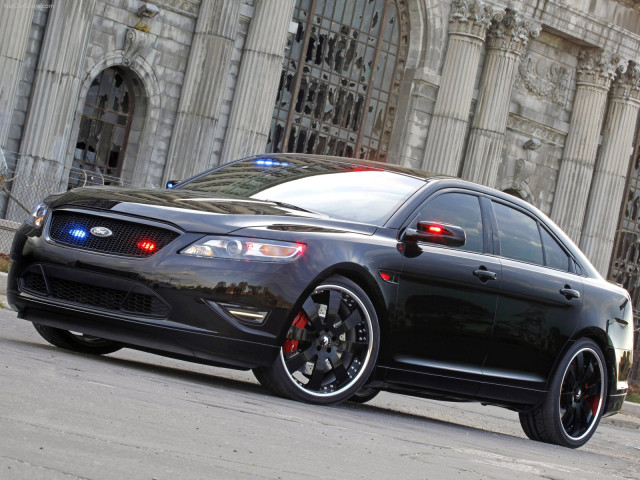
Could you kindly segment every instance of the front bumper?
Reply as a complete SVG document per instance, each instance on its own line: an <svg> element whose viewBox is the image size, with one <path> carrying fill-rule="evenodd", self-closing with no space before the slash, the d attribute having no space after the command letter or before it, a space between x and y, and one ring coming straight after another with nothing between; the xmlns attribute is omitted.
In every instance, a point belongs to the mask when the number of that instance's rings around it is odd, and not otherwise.
<svg viewBox="0 0 640 480"><path fill-rule="evenodd" d="M37 235L27 226L17 232L12 249L13 264L9 274L7 294L8 301L20 318L54 327L83 333L115 341L127 346L192 361L241 368L271 365L277 356L292 308L302 293L306 280L301 278L294 265L284 265L191 258L176 253L202 235L198 234L183 234L177 240L149 258L133 259L91 252L52 243ZM233 312L242 311L264 313L264 318L254 322Z"/></svg>
<svg viewBox="0 0 640 480"><path fill-rule="evenodd" d="M195 362L228 367L244 369L271 365L279 351L279 347L237 338L222 337L211 332L180 328L167 322L163 324L138 319L117 317L76 308L69 308L28 298L15 291L9 291L8 295L9 303L18 313L19 318L61 329L79 332L115 341L129 347Z"/></svg>

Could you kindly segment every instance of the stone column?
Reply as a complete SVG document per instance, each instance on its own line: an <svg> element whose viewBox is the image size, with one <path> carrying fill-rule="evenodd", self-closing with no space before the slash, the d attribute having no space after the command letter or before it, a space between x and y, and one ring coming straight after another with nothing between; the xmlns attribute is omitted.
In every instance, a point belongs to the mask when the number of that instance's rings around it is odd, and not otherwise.
<svg viewBox="0 0 640 480"><path fill-rule="evenodd" d="M220 163L225 163L235 159L263 152L267 142L284 55L284 51L289 25L292 19L295 0L257 0L254 15L251 21L236 85L235 92Z"/></svg>
<svg viewBox="0 0 640 480"><path fill-rule="evenodd" d="M26 51L26 48L35 7L32 1L23 3L17 2L8 2L0 5L0 148L4 148L6 145L14 107L17 87L21 77L21 71Z"/></svg>
<svg viewBox="0 0 640 480"><path fill-rule="evenodd" d="M449 19L449 40L439 89L430 126L421 168L427 171L454 176L458 176L467 131L473 91L482 48L484 44L487 30L493 16L501 16L502 13L493 13L483 2L475 0L454 0Z"/></svg>
<svg viewBox="0 0 640 480"><path fill-rule="evenodd" d="M487 35L487 51L481 80L480 93L463 167L462 177L478 183L494 187L497 177L497 172L501 159L508 117L512 89L517 69L530 37L538 37L540 25L524 20L517 12L508 8L501 20L492 24Z"/></svg>
<svg viewBox="0 0 640 480"><path fill-rule="evenodd" d="M599 49L583 49L579 56L579 64L577 70L577 86L573 104L570 126L557 181L551 217L576 243L580 243L581 233L593 172L609 89L616 72L616 60L611 54L607 54Z"/></svg>
<svg viewBox="0 0 640 480"><path fill-rule="evenodd" d="M24 131L12 194L24 204L31 205L49 194L65 187L62 177L75 113L82 83L83 69L96 0L77 0L73 1L55 1L50 12L35 77L29 109ZM14 202L10 202L7 217L11 219L23 219L26 213Z"/></svg>
<svg viewBox="0 0 640 480"><path fill-rule="evenodd" d="M632 61L626 71L617 77L613 84L604 130L602 143L593 176L581 238L580 247L600 273L606 277L614 244L614 239L618 221L617 208L622 202L625 188L626 178L633 149L633 143L636 123L640 106L640 66Z"/></svg>
<svg viewBox="0 0 640 480"><path fill-rule="evenodd" d="M239 10L240 2L236 0L204 0L201 4L192 44L175 125L168 155L165 179L185 179L212 166L216 129L220 118L222 102L239 20Z"/></svg>

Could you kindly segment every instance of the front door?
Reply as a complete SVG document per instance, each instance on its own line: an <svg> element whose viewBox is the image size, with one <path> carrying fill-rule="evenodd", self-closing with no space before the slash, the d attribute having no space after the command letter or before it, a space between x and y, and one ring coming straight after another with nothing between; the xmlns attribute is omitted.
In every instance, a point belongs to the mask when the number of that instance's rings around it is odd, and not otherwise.
<svg viewBox="0 0 640 480"><path fill-rule="evenodd" d="M446 191L430 197L408 226L415 229L418 221L433 221L462 227L466 234L466 243L461 247L449 247L427 243L407 244L399 281L397 309L391 332L395 367L400 371L407 370L425 373L424 382L430 386L438 375L438 386L447 383L447 389L469 392L470 385L459 379L478 381L491 337L498 293L501 282L501 267L498 259L486 253L485 230L479 196L459 191Z"/></svg>

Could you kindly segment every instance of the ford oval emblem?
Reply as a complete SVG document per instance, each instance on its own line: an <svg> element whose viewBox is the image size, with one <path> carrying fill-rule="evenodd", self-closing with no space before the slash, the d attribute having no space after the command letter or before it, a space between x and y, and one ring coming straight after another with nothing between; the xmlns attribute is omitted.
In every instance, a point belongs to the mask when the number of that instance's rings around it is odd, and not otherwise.
<svg viewBox="0 0 640 480"><path fill-rule="evenodd" d="M94 236L103 238L111 236L113 233L111 230L105 227L99 226L97 226L90 229L90 233Z"/></svg>

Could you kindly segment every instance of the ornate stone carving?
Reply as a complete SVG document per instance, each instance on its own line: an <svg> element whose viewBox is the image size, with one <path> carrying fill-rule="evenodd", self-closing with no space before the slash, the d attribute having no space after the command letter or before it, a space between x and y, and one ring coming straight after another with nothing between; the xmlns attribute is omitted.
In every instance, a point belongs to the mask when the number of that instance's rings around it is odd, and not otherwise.
<svg viewBox="0 0 640 480"><path fill-rule="evenodd" d="M609 88L618 71L623 73L626 69L626 64L619 56L598 48L584 48L580 51L577 72L577 83L588 84L607 89Z"/></svg>
<svg viewBox="0 0 640 480"><path fill-rule="evenodd" d="M523 189L524 185L529 179L534 172L536 167L536 164L528 160L522 158L518 158L520 159L516 159L513 180L513 188L519 190Z"/></svg>
<svg viewBox="0 0 640 480"><path fill-rule="evenodd" d="M499 11L494 11L483 2L478 0L454 0L449 19L449 32L454 34L467 35L478 37L484 41L487 30L492 20L499 20L504 13Z"/></svg>
<svg viewBox="0 0 640 480"><path fill-rule="evenodd" d="M625 6L636 9L636 10L640 10L640 0L618 0L618 4L619 3Z"/></svg>
<svg viewBox="0 0 640 480"><path fill-rule="evenodd" d="M638 63L631 61L623 73L619 73L612 86L612 96L625 99L632 99L640 102L640 66Z"/></svg>
<svg viewBox="0 0 640 480"><path fill-rule="evenodd" d="M521 133L527 136L540 139L546 144L550 144L556 147L560 148L564 146L566 137L566 134L542 124L537 123L514 114L510 114L508 118L508 128Z"/></svg>
<svg viewBox="0 0 640 480"><path fill-rule="evenodd" d="M518 73L515 84L515 88L526 91L537 97L548 99L557 104L562 106L566 104L571 77L571 72L563 65L556 62L552 62L546 58L542 58L530 53L523 60L518 69Z"/></svg>
<svg viewBox="0 0 640 480"><path fill-rule="evenodd" d="M541 28L540 24L529 20L525 20L521 15L511 8L507 8L501 18L494 21L489 29L487 36L487 44L489 48L505 50L521 55L524 51L528 43L530 37L534 38L538 37Z"/></svg>
<svg viewBox="0 0 640 480"><path fill-rule="evenodd" d="M142 56L145 51L151 47L155 40L155 36L135 28L128 28L125 37L125 42L123 52L124 59L122 63L126 66L130 66L134 65L138 57Z"/></svg>

